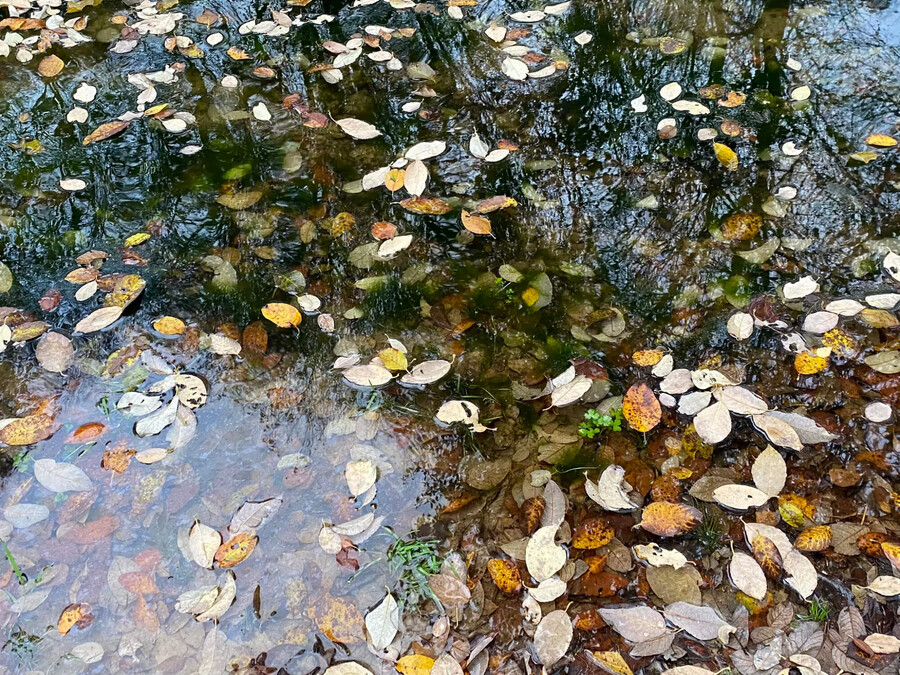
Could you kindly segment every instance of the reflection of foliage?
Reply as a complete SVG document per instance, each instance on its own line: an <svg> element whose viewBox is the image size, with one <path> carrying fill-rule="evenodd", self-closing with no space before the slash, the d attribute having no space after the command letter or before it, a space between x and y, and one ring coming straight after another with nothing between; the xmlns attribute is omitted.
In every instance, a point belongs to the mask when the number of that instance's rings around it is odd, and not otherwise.
<svg viewBox="0 0 900 675"><path fill-rule="evenodd" d="M544 347L545 355L544 362L550 373L557 373L561 372L570 366L570 361L575 358L585 355L583 347L579 343L569 340L560 340L553 337L548 338Z"/></svg>
<svg viewBox="0 0 900 675"><path fill-rule="evenodd" d="M804 620L814 621L818 623L824 623L828 620L830 613L830 608L827 603L816 598L815 598L809 603L807 614L798 616L799 619Z"/></svg>
<svg viewBox="0 0 900 675"><path fill-rule="evenodd" d="M404 283L397 276L389 276L381 285L368 291L361 304L366 313L366 317L373 322L378 323L388 320L394 320L407 316L418 316L421 293L414 287Z"/></svg>
<svg viewBox="0 0 900 675"><path fill-rule="evenodd" d="M428 585L428 577L440 572L442 560L438 552L436 539L416 539L413 532L403 539L389 528L385 528L394 539L386 554L387 561L399 595L404 598L406 605L413 605L425 598L429 598L439 603Z"/></svg>
<svg viewBox="0 0 900 675"><path fill-rule="evenodd" d="M602 414L596 410L591 409L585 412L583 420L579 428L579 435L586 438L593 439L607 429L617 432L621 431L621 425L623 420L622 411L618 409L609 410L609 414Z"/></svg>

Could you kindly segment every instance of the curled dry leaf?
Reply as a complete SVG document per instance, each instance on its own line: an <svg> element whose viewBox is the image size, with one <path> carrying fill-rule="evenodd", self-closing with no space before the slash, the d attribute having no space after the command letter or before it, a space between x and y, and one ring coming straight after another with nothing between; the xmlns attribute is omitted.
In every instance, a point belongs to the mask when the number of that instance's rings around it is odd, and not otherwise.
<svg viewBox="0 0 900 675"><path fill-rule="evenodd" d="M611 465L604 470L596 484L586 478L585 490L589 498L606 510L617 512L625 512L634 510L638 506L629 499L624 486L625 469L620 466Z"/></svg>
<svg viewBox="0 0 900 675"><path fill-rule="evenodd" d="M655 395L646 382L638 382L631 386L625 395L622 408L623 414L633 429L639 432L646 432L652 430L661 420L661 406Z"/></svg>

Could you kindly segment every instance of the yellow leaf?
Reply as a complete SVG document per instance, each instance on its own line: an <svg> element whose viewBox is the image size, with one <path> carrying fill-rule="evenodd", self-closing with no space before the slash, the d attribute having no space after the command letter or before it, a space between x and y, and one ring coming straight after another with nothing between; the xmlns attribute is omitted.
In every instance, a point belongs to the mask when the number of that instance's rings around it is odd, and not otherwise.
<svg viewBox="0 0 900 675"><path fill-rule="evenodd" d="M819 356L809 351L805 351L795 355L794 366L797 372L802 375L809 375L816 374L823 371L827 368L829 362L828 358Z"/></svg>
<svg viewBox="0 0 900 675"><path fill-rule="evenodd" d="M602 652L598 651L591 652L593 658L611 672L621 675L633 675L633 672L619 652L609 651Z"/></svg>
<svg viewBox="0 0 900 675"><path fill-rule="evenodd" d="M395 669L404 675L430 675L435 660L424 655L412 654L401 657L397 662Z"/></svg>
<svg viewBox="0 0 900 675"><path fill-rule="evenodd" d="M841 328L835 328L826 332L823 336L822 341L824 346L841 355L848 358L854 356L858 351L858 344L854 338Z"/></svg>
<svg viewBox="0 0 900 675"><path fill-rule="evenodd" d="M490 575L495 584L502 592L510 594L517 593L521 588L521 576L517 565L513 561L504 559L492 559L488 561L487 568Z"/></svg>
<svg viewBox="0 0 900 675"><path fill-rule="evenodd" d="M661 406L654 393L645 382L638 382L631 386L625 395L622 408L624 416L634 430L640 432L647 432L657 426L661 419Z"/></svg>
<svg viewBox="0 0 900 675"><path fill-rule="evenodd" d="M273 302L266 305L262 308L262 315L267 319L271 321L281 328L289 328L299 326L302 320L302 315L299 310L291 305L284 303Z"/></svg>
<svg viewBox="0 0 900 675"><path fill-rule="evenodd" d="M803 497L793 494L783 494L778 497L779 512L783 520L792 527L799 528L803 527L806 523L814 517L816 513L816 508Z"/></svg>
<svg viewBox="0 0 900 675"><path fill-rule="evenodd" d="M727 241L745 241L753 238L760 231L763 221L760 215L752 213L739 213L731 216L724 221L721 226L721 233L723 238Z"/></svg>
<svg viewBox="0 0 900 675"><path fill-rule="evenodd" d="M522 292L521 297L523 301L528 307L532 307L537 303L540 298L540 294L538 290L533 287L528 287Z"/></svg>
<svg viewBox="0 0 900 675"><path fill-rule="evenodd" d="M632 358L634 363L639 366L647 367L656 365L664 356L664 351L653 349L655 350L641 350L634 353Z"/></svg>
<svg viewBox="0 0 900 675"><path fill-rule="evenodd" d="M50 415L39 413L16 419L0 429L0 442L13 446L20 446L29 445L46 439L53 435L59 426Z"/></svg>
<svg viewBox="0 0 900 675"><path fill-rule="evenodd" d="M491 234L492 229L490 220L483 216L471 213L465 210L461 210L461 220L465 229L475 234L486 235Z"/></svg>
<svg viewBox="0 0 900 675"><path fill-rule="evenodd" d="M743 104L746 100L746 94L741 92L731 91L723 98L718 101L719 106L727 108L736 108Z"/></svg>
<svg viewBox="0 0 900 675"><path fill-rule="evenodd" d="M714 143L713 146L716 159L718 160L723 167L730 171L735 171L738 167L738 158L736 154L732 149L725 145L720 143Z"/></svg>
<svg viewBox="0 0 900 675"><path fill-rule="evenodd" d="M227 55L234 60L246 60L251 58L249 54L244 50L234 45L229 47L227 51Z"/></svg>
<svg viewBox="0 0 900 675"><path fill-rule="evenodd" d="M597 549L602 547L609 543L615 535L613 528L609 526L605 520L599 517L590 517L581 522L576 528L573 534L572 545L574 549Z"/></svg>
<svg viewBox="0 0 900 675"><path fill-rule="evenodd" d="M180 319L170 316L164 316L153 322L153 328L161 334L173 336L183 334L186 327L184 322Z"/></svg>
<svg viewBox="0 0 900 675"><path fill-rule="evenodd" d="M850 159L861 162L867 164L881 156L877 153L868 151L864 151L851 154Z"/></svg>
<svg viewBox="0 0 900 675"><path fill-rule="evenodd" d="M758 535L751 541L751 549L755 560L760 566L767 577L775 579L780 577L783 563L782 558L775 543L770 539L762 535Z"/></svg>
<svg viewBox="0 0 900 675"><path fill-rule="evenodd" d="M131 247L139 245L147 241L151 238L151 234L144 232L140 233L137 233L130 236L125 240L125 246Z"/></svg>
<svg viewBox="0 0 900 675"><path fill-rule="evenodd" d="M517 201L510 197L501 195L486 199L478 203L475 210L480 214L485 214L511 207L517 206Z"/></svg>
<svg viewBox="0 0 900 675"><path fill-rule="evenodd" d="M330 229L332 236L340 236L352 230L356 223L355 217L350 212L340 212L333 218Z"/></svg>
<svg viewBox="0 0 900 675"><path fill-rule="evenodd" d="M667 36L659 39L659 49L661 53L668 55L674 55L683 52L687 47L686 43L682 40Z"/></svg>
<svg viewBox="0 0 900 675"><path fill-rule="evenodd" d="M795 547L800 551L815 552L821 551L831 546L833 533L831 527L824 525L808 528L800 533L797 537L794 543Z"/></svg>
<svg viewBox="0 0 900 675"><path fill-rule="evenodd" d="M363 635L363 618L361 614L349 598L336 597L326 594L325 598L308 610L308 614L315 622L321 631L332 641L342 643L348 643L361 639Z"/></svg>
<svg viewBox="0 0 900 675"><path fill-rule="evenodd" d="M398 169L396 168L391 170L386 174L384 182L385 186L389 191L394 192L401 189L404 184L406 172L405 169Z"/></svg>
<svg viewBox="0 0 900 675"><path fill-rule="evenodd" d="M702 515L697 509L686 504L667 502L653 502L644 508L640 525L645 530L655 535L665 537L683 534L695 528L702 520Z"/></svg>
<svg viewBox="0 0 900 675"><path fill-rule="evenodd" d="M406 355L398 349L392 348L386 348L379 352L378 356L388 370L394 371L407 370L408 362Z"/></svg>
<svg viewBox="0 0 900 675"><path fill-rule="evenodd" d="M144 110L144 116L152 117L158 114L164 110L168 108L168 103L161 103Z"/></svg>
<svg viewBox="0 0 900 675"><path fill-rule="evenodd" d="M45 77L49 78L54 77L62 71L65 65L63 61L58 57L54 55L49 55L41 60L38 66L39 73Z"/></svg>
<svg viewBox="0 0 900 675"><path fill-rule="evenodd" d="M866 144L873 147L886 148L894 147L898 145L898 141L890 136L882 134L875 134L868 136L865 140Z"/></svg>

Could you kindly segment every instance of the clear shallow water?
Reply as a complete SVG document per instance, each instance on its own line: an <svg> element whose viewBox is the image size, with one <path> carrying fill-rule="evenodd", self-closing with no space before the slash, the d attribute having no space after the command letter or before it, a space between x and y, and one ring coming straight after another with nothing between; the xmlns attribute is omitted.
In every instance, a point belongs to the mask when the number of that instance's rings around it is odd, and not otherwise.
<svg viewBox="0 0 900 675"><path fill-rule="evenodd" d="M144 36L130 54L108 54L117 6L86 9L88 44L52 48L67 64L53 79L10 57L0 66L0 114L5 170L0 177L0 257L15 279L2 303L29 312L66 335L98 302L74 300L75 286L63 280L84 250L108 251L103 273L138 273L147 289L109 331L75 338L76 361L62 377L39 368L31 341L2 354L2 417L24 416L54 398L61 427L49 440L9 451L0 502L46 505L48 518L13 531L7 546L32 585L20 587L11 569L2 572L7 605L31 593L26 611L5 611L4 630L43 637L32 649L6 647L0 659L12 672L197 672L212 626L173 609L179 594L224 578L187 560L183 552L194 518L219 530L245 500L285 499L278 512L260 528L258 549L235 568L237 595L207 649L240 663L268 651L268 663L299 674L320 663L310 655L322 629L315 608L335 596L364 614L396 580L376 563L354 578L316 543L322 522L341 523L362 513L348 499L343 471L348 460L373 459L380 470L373 512L400 535L416 529L439 540L443 554L458 549L493 555L517 527L502 506L537 460L550 429L574 434L585 405L542 416L545 402L516 402L514 385L541 386L581 355L607 366L615 395L643 374L629 359L635 349L663 345L688 368L714 357L751 364L746 378L784 405L809 404L830 411L843 405L845 372L806 383L766 341L735 346L723 328L734 307L804 273L815 275L829 298L891 288L877 271L884 253L897 245L897 158L889 149L867 166L848 159L870 134L896 131L898 7L855 3L576 3L566 13L535 25L519 42L568 65L548 79L512 82L501 73L499 51L480 33L490 21L526 7L491 1L464 8L464 22L437 13L311 3L309 13L333 12L335 22L292 28L287 37L240 36L238 25L268 17L267 4L179 4L170 10L186 14L175 32L198 41L206 56L194 59L166 51L161 36ZM107 443L142 450L161 446L159 437L137 439L130 419L106 410L125 391L163 379L128 362L116 376L102 372L110 353L132 345L209 380L209 403L196 411L196 435L163 461L113 474L99 466ZM448 151L430 161L427 194L470 201L508 194L519 206L490 214L494 237L462 237L458 209L435 217L407 212L383 189L353 193L352 184L420 141L446 140ZM404 342L414 362L436 357L454 361L450 376L422 392L392 386L373 395L348 388L330 367L335 357L357 350L366 358L387 346L386 335ZM294 331L267 325L269 356L211 354L204 334L239 336L267 302L292 300L279 279L297 269L337 323L333 334L320 331L312 314ZM114 138L82 147L86 133L137 105L129 74L153 72L177 62L186 66L173 84L159 84L156 101L197 117L182 134L168 133L157 119L139 119ZM395 73L363 56L333 85L307 68L326 59L323 40L345 41L366 25L415 28L414 35L383 42L405 66ZM693 101L700 87L720 83L747 96L747 104L696 118L677 112L678 135L666 141L657 137L657 121L673 113L656 91L674 80ZM390 221L414 243L395 259L360 270L349 259L377 221ZM356 141L336 130L307 128L281 101L292 92L325 116L363 118L384 133L371 141ZM56 496L34 480L33 461L48 458L75 463L91 477L93 490ZM435 425L433 414L450 397L475 401L496 432L472 436ZM468 609L458 633L473 636L497 627L520 603L497 595L485 576L488 601ZM891 426L867 430L849 422L843 442L827 449L826 460L841 461L864 449L890 450ZM727 173L695 132L728 118L741 124L740 137L723 139L739 154L739 169ZM478 491L460 477L461 460L507 458L515 467L499 487ZM748 241L726 242L716 235L722 221L734 212L767 212L760 234ZM504 161L487 165L466 152L473 131L494 146L503 139L519 147ZM90 627L60 637L55 625L64 606L90 602L95 618ZM201 43L208 29L192 21L205 6L230 19L218 48ZM553 284L552 302L535 312L518 299L541 271ZM99 88L85 124L65 121L81 81ZM162 315L178 316L191 326L188 337L168 340L150 327ZM65 444L71 430L98 420L109 427L96 444ZM608 342L589 339L614 309L621 311L627 329ZM392 540L382 532L360 544L361 565L380 559ZM761 266L736 256L777 236L783 245ZM263 193L247 210L232 210L215 201L223 194L249 190ZM235 286L216 289L208 255L232 262ZM64 657L80 642L97 642L104 650L99 663ZM515 265L529 280L497 287L494 275L502 264ZM435 616L408 614L404 650ZM389 669L357 639L345 647L369 667ZM664 56L653 39L669 35L689 43L684 53ZM827 471L827 461L800 454L796 475ZM522 650L524 633L503 629L497 650ZM423 84L438 95L422 99L421 115L401 110ZM435 69L433 79L413 81L404 67L420 60ZM786 185L799 194L773 216L772 193ZM717 454L717 461L747 464L738 441ZM385 290L365 292L355 282L379 274L390 278ZM478 499L458 514L439 514L459 494ZM41 311L37 301L53 287L63 295L55 310ZM356 218L347 232L335 235L333 219L341 212ZM57 182L71 176L86 181L86 189L69 194ZM804 84L813 90L809 102L791 103L789 91ZM152 238L122 254L125 238L145 230ZM44 147L37 155L9 147L34 138ZM249 111L265 101L273 120L257 121ZM635 115L629 101L644 93L650 110ZM253 56L236 62L224 53L231 43ZM780 148L791 140L805 152L788 158ZM606 639L584 632L576 644L594 645ZM636 434L626 442L640 455L646 442ZM220 85L227 73L241 79L237 90ZM274 69L270 80L251 74L261 64ZM595 35L585 47L573 40L584 29ZM587 446L589 467L606 456ZM188 144L202 146L194 156L178 154ZM788 57L803 64L797 73L785 68ZM652 194L657 208L637 206ZM359 306L362 318L342 318Z"/></svg>

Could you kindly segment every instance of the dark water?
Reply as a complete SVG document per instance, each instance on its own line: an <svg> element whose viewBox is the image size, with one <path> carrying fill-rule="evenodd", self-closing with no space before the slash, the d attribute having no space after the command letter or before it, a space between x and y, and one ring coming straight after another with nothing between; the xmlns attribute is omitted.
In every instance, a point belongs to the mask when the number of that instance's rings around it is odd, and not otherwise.
<svg viewBox="0 0 900 675"><path fill-rule="evenodd" d="M74 325L103 301L74 299L77 286L63 280L86 250L108 251L103 273L140 274L147 288L110 330L75 338L75 362L63 376L42 370L32 342L10 346L0 358L0 417L25 416L53 398L61 429L46 441L6 450L0 503L46 505L50 516L8 536L9 552L30 582L21 587L9 566L0 564L0 627L9 640L0 658L7 672L183 673L216 672L268 652L268 663L299 674L320 665L323 639L314 607L336 596L365 614L397 580L382 559L392 540L384 530L360 544L358 576L317 544L321 523L342 523L372 509L394 532L436 538L443 555L457 549L495 555L515 527L502 507L532 469L553 468L564 485L579 475L568 466L600 467L609 458L590 443L555 467L536 458L553 429L574 435L587 404L548 414L546 401L517 400L515 386L541 387L578 357L606 366L615 395L644 373L630 362L633 350L661 346L689 369L710 358L748 365L747 378L785 407L803 404L829 412L844 405L852 366L812 382L796 375L774 339L736 345L725 333L725 319L750 299L807 273L817 277L827 298L892 289L880 261L897 243L899 160L890 148L869 164L851 159L871 133L894 134L900 90L900 8L895 3L714 1L575 2L563 15L525 26L502 16L532 6L485 0L452 20L442 3L397 11L387 3L355 8L315 1L290 15L334 13L330 24L293 26L285 37L239 35L242 22L269 19L269 2L179 3L168 10L186 15L167 36L143 35L131 53L109 53L124 16L134 25L136 11L113 2L64 15L88 17L85 45L51 47L67 64L59 76L47 78L12 54L0 63L0 256L15 280L1 300L71 338ZM139 451L166 445L159 437L137 438L115 404L123 391L148 388L163 378L138 360L104 373L110 353L128 348L152 353L209 381L209 401L196 411L196 436L161 462L113 473L100 468L103 451L120 443ZM274 497L285 501L260 531L258 548L236 568L237 598L216 629L174 609L178 595L225 578L184 558L193 519L223 530L240 504ZM450 375L422 391L393 386L373 392L353 390L331 366L336 357L358 351L367 362L391 337L405 343L412 363L440 357L454 362ZM425 194L445 197L455 208L440 216L409 213L383 188L359 192L353 182L399 157L411 144L445 140L447 152L425 162L431 174ZM239 338L266 303L309 293L318 298L337 326L327 334L310 312L296 331L267 323L267 353L222 356L209 351L209 333ZM139 90L126 77L181 63L175 83L158 84L155 102L196 116L183 133L172 133L145 116L111 139L82 146L88 132L135 107ZM396 72L363 56L333 85L308 68L334 58L319 46L326 40L345 42L369 24L416 30L381 43L403 64ZM565 66L548 79L513 82L501 73L502 54L481 33L492 20L532 31L517 42ZM863 450L891 451L892 425L871 429L849 423L843 443L796 459L797 482L816 492L813 476ZM349 260L380 220L415 238L396 258L361 269ZM34 481L33 461L48 458L75 463L92 478L92 491L54 494ZM352 116L374 124L384 135L358 142L330 125L311 129L281 103L290 93L333 120ZM498 631L497 652L521 650L526 636L500 628L485 607L519 607L493 596L457 624L461 637ZM473 434L436 425L433 414L447 399L473 400L493 433ZM494 236L471 236L460 225L459 208L496 195L510 195L519 205L490 214ZM360 511L348 499L343 467L364 458L378 465L377 498ZM460 462L508 458L515 467L499 488L477 490L460 478ZM697 130L736 121L739 135L717 137L736 151L740 167L726 172ZM728 215L765 213L761 231L748 241L723 241L719 228ZM712 109L706 116L675 112L656 92L671 81ZM63 608L74 601L92 604L94 623L61 637L55 625ZM475 131L494 149L502 139L518 147L503 162L485 163L466 150ZM713 83L746 94L746 104L730 109L697 97L698 89ZM410 606L401 655L438 614ZM549 304L534 310L520 299L543 272L553 287ZM337 648L377 671L393 669L358 640ZM150 327L163 314L186 321L189 335L171 340ZM91 421L109 427L96 443L66 444L70 432ZM203 59L167 51L163 40L177 34L197 41ZM260 191L254 205L237 211L216 202L222 194ZM735 440L713 460L746 468L745 445ZM761 265L737 256L776 238L781 246ZM96 664L66 655L86 641L103 647ZM441 511L458 495L474 498L474 508L441 516ZM95 101L79 104L71 97L82 81L98 88ZM210 29L193 21L205 7L228 19ZM658 46L663 35L685 41L685 51L666 56ZM665 116L677 118L677 136L661 140L656 123ZM512 265L525 276L518 283L497 280L500 265ZM37 302L54 287L63 295L57 307L42 311ZM415 81L405 66L429 63L434 77ZM77 193L59 189L64 178L81 178L88 186ZM87 123L65 121L76 103L90 112ZM335 231L334 218L344 212L356 219L346 232ZM648 439L634 433L626 443L645 457ZM790 92L805 84L813 91L808 101L791 101ZM264 101L272 121L256 120L249 111ZM235 62L224 51L238 44L251 58ZM34 155L13 146L34 139L43 149ZM649 110L636 114L629 103L643 93ZM128 249L124 240L143 231L152 237ZM783 187L797 188L792 202L772 197ZM226 35L215 48L202 42L211 31ZM781 151L790 140L804 151L795 158ZM378 276L375 290L361 290L357 281ZM576 643L601 648L590 634L578 634ZM225 284L210 270L226 260ZM241 80L237 89L221 86L229 73ZM573 40L583 30L594 34L587 46ZM413 95L421 85L434 89L434 98ZM259 65L273 69L269 79L252 74ZM420 112L403 112L409 101L422 101Z"/></svg>

